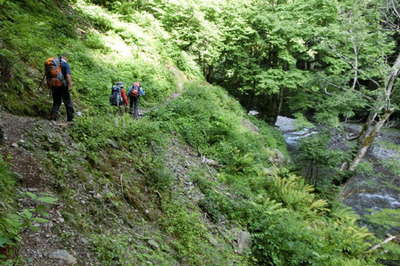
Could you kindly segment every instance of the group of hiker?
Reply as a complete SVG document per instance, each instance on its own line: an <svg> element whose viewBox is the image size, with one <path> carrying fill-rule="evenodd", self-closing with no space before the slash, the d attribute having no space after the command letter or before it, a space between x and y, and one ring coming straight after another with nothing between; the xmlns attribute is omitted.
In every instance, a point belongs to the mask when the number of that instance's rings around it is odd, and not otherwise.
<svg viewBox="0 0 400 266"><path fill-rule="evenodd" d="M123 107L126 111L129 101L129 110L133 114L134 118L139 118L139 113L138 109L139 101L140 96L146 94L141 86L140 82L134 82L129 88L127 93L123 82L117 82L112 86L111 91L110 99L110 104L114 106Z"/></svg>
<svg viewBox="0 0 400 266"><path fill-rule="evenodd" d="M67 122L72 122L74 117L74 110L70 92L73 86L71 70L68 59L65 55L60 55L60 56L48 58L45 62L45 76L48 87L51 91L53 99L53 104L50 115L50 120L57 120L60 107L63 101L66 108L67 116ZM133 82L131 86L130 85L127 93L123 82L116 82L112 87L109 101L111 105L121 107L126 110L129 105L130 112L135 119L139 117L139 97L145 94L140 82Z"/></svg>

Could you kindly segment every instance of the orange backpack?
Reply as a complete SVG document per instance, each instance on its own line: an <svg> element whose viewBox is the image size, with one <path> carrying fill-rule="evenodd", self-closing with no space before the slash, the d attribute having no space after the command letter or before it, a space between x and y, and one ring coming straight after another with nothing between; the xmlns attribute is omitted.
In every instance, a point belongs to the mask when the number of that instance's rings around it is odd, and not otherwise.
<svg viewBox="0 0 400 266"><path fill-rule="evenodd" d="M134 82L132 85L132 86L128 93L130 96L137 97L141 95L141 86L140 82Z"/></svg>
<svg viewBox="0 0 400 266"><path fill-rule="evenodd" d="M130 93L131 96L135 97L139 96L139 88L135 87L133 87Z"/></svg>
<svg viewBox="0 0 400 266"><path fill-rule="evenodd" d="M47 80L47 83L49 87L60 87L66 84L64 76L62 72L62 69L61 64L62 60L61 57L57 58L58 57L51 57L46 60L44 64L45 68L45 72Z"/></svg>

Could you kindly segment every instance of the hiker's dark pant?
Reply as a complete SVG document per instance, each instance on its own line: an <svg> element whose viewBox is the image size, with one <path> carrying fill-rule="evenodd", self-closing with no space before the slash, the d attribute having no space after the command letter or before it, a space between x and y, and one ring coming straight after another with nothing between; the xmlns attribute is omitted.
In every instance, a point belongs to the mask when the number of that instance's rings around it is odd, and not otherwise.
<svg viewBox="0 0 400 266"><path fill-rule="evenodd" d="M138 108L139 104L139 97L131 96L129 96L129 104L130 110L134 117L134 118L138 118L139 116L139 112Z"/></svg>
<svg viewBox="0 0 400 266"><path fill-rule="evenodd" d="M62 103L63 101L66 108L67 116L67 121L72 121L74 116L74 112L73 105L71 98L70 93L67 87L58 87L56 88L52 88L53 104L51 112L51 118L55 120L56 118L57 120L58 112Z"/></svg>

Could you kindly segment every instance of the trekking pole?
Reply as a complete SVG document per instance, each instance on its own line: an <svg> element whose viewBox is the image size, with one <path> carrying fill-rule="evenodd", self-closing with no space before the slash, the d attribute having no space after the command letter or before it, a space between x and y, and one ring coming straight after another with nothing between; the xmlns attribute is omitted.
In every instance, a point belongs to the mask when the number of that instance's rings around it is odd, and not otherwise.
<svg viewBox="0 0 400 266"><path fill-rule="evenodd" d="M46 76L46 73L44 73L40 81L38 88L35 90L39 90L41 88L43 89L42 85ZM49 88L49 96L51 99L53 95L52 95L53 93L51 88Z"/></svg>
<svg viewBox="0 0 400 266"><path fill-rule="evenodd" d="M41 88L44 81L45 75L45 73L44 73L40 81L38 88L35 90L39 90Z"/></svg>

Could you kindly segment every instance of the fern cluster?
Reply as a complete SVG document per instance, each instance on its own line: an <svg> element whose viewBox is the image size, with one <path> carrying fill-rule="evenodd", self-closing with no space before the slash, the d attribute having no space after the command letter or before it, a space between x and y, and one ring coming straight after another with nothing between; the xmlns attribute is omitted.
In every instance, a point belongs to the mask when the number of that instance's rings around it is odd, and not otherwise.
<svg viewBox="0 0 400 266"><path fill-rule="evenodd" d="M0 199L0 249L3 250L4 254L0 254L0 261L3 260L11 255L15 255L15 249L16 245L20 239L20 233L23 228L23 224L20 217L17 213L17 199L18 197L16 187L16 176L11 173L8 168L2 157L0 157L0 194L2 195Z"/></svg>
<svg viewBox="0 0 400 266"><path fill-rule="evenodd" d="M373 264L374 256L367 253L368 242L374 239L367 229L358 227L356 223L356 216L342 207L332 205L318 197L304 179L288 171L282 165L278 167L267 159L273 150L281 147L275 142L268 141L274 130L265 125L258 125L264 128L264 133L255 132L241 126L241 121L247 117L228 98L220 98L220 88L195 84L187 86L189 90L180 98L152 115L162 121L162 127L178 133L191 145L201 153L218 161L222 165L218 170L218 180L227 187L228 193L219 192L215 183L205 180L199 173L195 174L197 183L205 196L198 204L216 222L228 219L232 222L246 226L251 233L253 241L252 255L258 263L270 265L302 265L307 264L318 265Z"/></svg>

